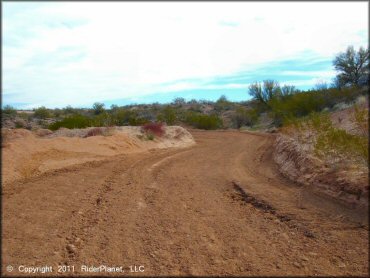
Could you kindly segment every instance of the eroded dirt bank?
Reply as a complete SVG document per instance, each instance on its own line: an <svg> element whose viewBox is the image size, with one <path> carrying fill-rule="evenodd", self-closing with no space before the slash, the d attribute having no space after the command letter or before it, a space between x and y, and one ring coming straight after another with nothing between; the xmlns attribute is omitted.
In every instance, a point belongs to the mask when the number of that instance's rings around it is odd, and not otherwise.
<svg viewBox="0 0 370 278"><path fill-rule="evenodd" d="M191 131L197 144L186 148L156 149L147 152L115 155L106 160L72 166L15 184L9 184L3 191L2 264L16 267L21 264L33 266L50 265L64 265L75 266L75 275L102 275L102 273L87 273L80 271L81 264L97 266L103 264L114 266L145 265L144 275L150 276L163 275L364 275L368 275L368 227L366 215L308 191L303 196L303 208L297 206L299 188L280 175L272 157L274 136L269 136L227 131L208 132L202 131ZM20 272L14 271L10 274L20 276ZM9 274L3 267L3 274Z"/></svg>
<svg viewBox="0 0 370 278"><path fill-rule="evenodd" d="M364 166L360 167L350 166L345 167L339 163L334 163L330 164L312 155L310 151L305 150L305 146L288 136L284 135L278 135L274 148L274 160L277 164L281 173L291 180L296 182L302 186L302 191L307 190L313 190L326 195L336 200L340 201L345 205L360 208L366 210L368 205L369 192L368 169Z"/></svg>

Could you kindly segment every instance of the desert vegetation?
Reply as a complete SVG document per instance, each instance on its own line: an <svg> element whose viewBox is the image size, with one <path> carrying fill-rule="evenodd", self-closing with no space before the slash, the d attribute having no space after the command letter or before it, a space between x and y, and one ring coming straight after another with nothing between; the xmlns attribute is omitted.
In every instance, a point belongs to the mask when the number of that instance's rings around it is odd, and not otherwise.
<svg viewBox="0 0 370 278"><path fill-rule="evenodd" d="M352 105L359 96L368 96L368 69L369 51L361 48L357 51L351 46L346 51L337 55L333 61L333 66L339 72L330 85L320 81L314 88L304 91L298 89L290 85L281 85L275 80L268 79L250 84L248 88L248 92L252 99L248 101L234 102L229 100L223 95L217 101L197 100L193 99L188 101L180 97L174 99L171 103L163 104L156 103L148 104L135 104L122 106L112 105L108 109L103 103L95 102L91 108L76 108L69 106L62 109L49 109L43 106L36 108L31 111L19 111L8 105L2 108L3 126L32 129L37 128L46 128L52 130L56 130L63 127L71 129L76 128L122 126L140 126L150 123L162 123L168 125L180 125L207 130L237 128L262 129L266 130L283 127L296 119L303 118L313 113L336 111L343 105Z"/></svg>

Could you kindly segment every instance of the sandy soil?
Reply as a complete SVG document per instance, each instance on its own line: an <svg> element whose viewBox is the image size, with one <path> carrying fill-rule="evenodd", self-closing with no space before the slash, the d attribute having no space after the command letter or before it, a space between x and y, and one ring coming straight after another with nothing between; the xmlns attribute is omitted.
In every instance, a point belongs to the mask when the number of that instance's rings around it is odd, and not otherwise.
<svg viewBox="0 0 370 278"><path fill-rule="evenodd" d="M162 138L157 137L153 140L146 140L145 135L141 132L140 127L117 127L109 129L108 136L95 136L83 138L91 128L83 129L63 129L53 132L49 130L38 130L34 132L24 129L3 129L2 164L2 177L3 185L19 180L26 179L46 172L89 161L95 161L119 154L126 153L141 152L156 148L179 147L185 147L195 143L191 134L181 127L175 126L165 128L165 134Z"/></svg>
<svg viewBox="0 0 370 278"><path fill-rule="evenodd" d="M81 271L81 265L96 266L125 266L126 275L132 274L128 266L143 265L145 270L141 275L153 276L178 275L354 275L368 276L368 223L363 222L368 218L363 212L347 208L331 200L307 191L298 196L299 188L280 175L272 158L274 136L227 131L208 132L202 131L190 131L198 144L186 148L154 149L141 153L119 154L103 160L67 167L18 182L14 182L3 188L2 266L12 265L15 269L9 273L2 267L3 275L21 275L17 268L22 264L27 266L62 265L74 266L75 272L63 273L69 275L101 275L105 273L87 273ZM297 206L297 199L301 197L301 205Z"/></svg>

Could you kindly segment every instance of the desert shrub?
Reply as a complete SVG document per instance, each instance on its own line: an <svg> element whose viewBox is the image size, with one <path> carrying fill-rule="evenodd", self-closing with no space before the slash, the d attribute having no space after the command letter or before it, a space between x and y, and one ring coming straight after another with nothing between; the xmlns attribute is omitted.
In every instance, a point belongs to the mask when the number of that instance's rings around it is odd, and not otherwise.
<svg viewBox="0 0 370 278"><path fill-rule="evenodd" d="M54 109L52 114L55 115L53 116L59 118L62 114L62 110L58 108Z"/></svg>
<svg viewBox="0 0 370 278"><path fill-rule="evenodd" d="M154 140L154 135L151 133L147 133L146 135L146 139L149 140Z"/></svg>
<svg viewBox="0 0 370 278"><path fill-rule="evenodd" d="M48 129L52 130L56 130L62 127L71 129L78 128L84 128L92 126L92 122L91 119L85 116L77 114L75 114L67 117L48 126Z"/></svg>
<svg viewBox="0 0 370 278"><path fill-rule="evenodd" d="M74 114L77 113L77 109L73 108L73 107L69 105L67 106L66 107L62 109L62 113L66 115L70 114Z"/></svg>
<svg viewBox="0 0 370 278"><path fill-rule="evenodd" d="M53 134L53 132L51 130L47 129L37 129L35 132L36 135L42 137L43 137Z"/></svg>
<svg viewBox="0 0 370 278"><path fill-rule="evenodd" d="M322 86L314 90L304 91L295 90L294 87L288 86L281 88L273 82L268 82L264 81L263 87L260 83L255 83L250 86L250 93L254 98L251 103L252 107L260 114L267 111L273 119L276 126L280 126L290 119L297 117L304 117L313 112L319 112L325 109L332 109L340 103L345 103L349 104L354 102L359 96L367 94L367 90L353 86L354 87L336 88L329 88Z"/></svg>
<svg viewBox="0 0 370 278"><path fill-rule="evenodd" d="M344 130L335 128L333 127L325 131L320 132L318 135L315 147L315 151L318 156L325 157L330 156L338 159L347 158L367 163L368 161L368 138L351 134L350 134Z"/></svg>
<svg viewBox="0 0 370 278"><path fill-rule="evenodd" d="M164 127L162 123L147 123L141 127L143 132L161 137L164 133L165 132Z"/></svg>
<svg viewBox="0 0 370 278"><path fill-rule="evenodd" d="M254 109L247 109L243 107L238 107L236 110L234 117L233 115L233 119L234 125L238 128L239 128L246 125L248 126L252 126L257 122L258 118L258 114L256 110Z"/></svg>
<svg viewBox="0 0 370 278"><path fill-rule="evenodd" d="M173 125L175 122L177 117L176 116L176 110L170 106L166 106L157 117L157 120L163 122L167 123L169 125Z"/></svg>
<svg viewBox="0 0 370 278"><path fill-rule="evenodd" d="M22 119L18 119L20 120L16 120L15 123L15 128L25 128L26 126L26 122Z"/></svg>
<svg viewBox="0 0 370 278"><path fill-rule="evenodd" d="M314 147L314 151L317 156L323 158L331 158L334 160L341 160L356 161L367 164L368 162L368 136L357 135L351 134L342 129L339 129L333 126L328 113L313 113L306 117L301 119L291 119L290 122L299 133L301 138L306 138L305 141L309 141L313 143Z"/></svg>
<svg viewBox="0 0 370 278"><path fill-rule="evenodd" d="M360 132L362 136L368 137L369 129L369 123L368 119L369 111L365 108L361 108L356 105L354 105L354 107L353 120L357 128Z"/></svg>
<svg viewBox="0 0 370 278"><path fill-rule="evenodd" d="M145 124L148 123L148 120L144 118L134 115L130 115L129 119L128 121L129 125L134 126L140 126Z"/></svg>
<svg viewBox="0 0 370 278"><path fill-rule="evenodd" d="M177 97L171 102L178 107L181 107L186 104L186 100L184 98L180 97Z"/></svg>
<svg viewBox="0 0 370 278"><path fill-rule="evenodd" d="M95 102L93 105L93 110L95 115L98 115L104 112L105 111L105 107L104 109L105 105L103 103Z"/></svg>
<svg viewBox="0 0 370 278"><path fill-rule="evenodd" d="M228 100L225 95L222 95L214 104L214 109L219 112L229 110L233 108L233 103Z"/></svg>
<svg viewBox="0 0 370 278"><path fill-rule="evenodd" d="M9 105L5 105L2 109L2 113L9 116L15 116L17 113L16 109L13 107Z"/></svg>
<svg viewBox="0 0 370 278"><path fill-rule="evenodd" d="M95 128L90 129L84 137L86 138L87 137L102 135L104 134L103 129L99 127L95 127Z"/></svg>
<svg viewBox="0 0 370 278"><path fill-rule="evenodd" d="M283 123L291 118L298 117L302 117L307 115L313 112L321 111L324 107L324 101L321 95L317 92L301 92L289 95L282 97L271 98L267 105L270 107L270 113L276 125L282 125Z"/></svg>
<svg viewBox="0 0 370 278"><path fill-rule="evenodd" d="M186 115L185 122L190 125L197 128L202 129L210 130L220 128L222 127L222 119L220 118L216 115L208 115L197 113L191 112Z"/></svg>
<svg viewBox="0 0 370 278"><path fill-rule="evenodd" d="M119 106L115 104L112 104L110 107L110 111L113 112L117 111L119 108Z"/></svg>
<svg viewBox="0 0 370 278"><path fill-rule="evenodd" d="M34 117L36 118L43 119L50 118L52 116L49 110L50 109L48 109L44 106L34 109Z"/></svg>
<svg viewBox="0 0 370 278"><path fill-rule="evenodd" d="M98 126L96 127L103 126L113 126L114 124L114 120L111 115L106 112L104 112L100 114L93 117L92 122L92 126Z"/></svg>
<svg viewBox="0 0 370 278"><path fill-rule="evenodd" d="M32 117L30 114L23 112L17 113L17 115L22 119L26 121L26 122L30 120Z"/></svg>
<svg viewBox="0 0 370 278"><path fill-rule="evenodd" d="M122 108L117 108L117 109L113 111L112 115L112 119L113 119L115 125L121 126L126 125L129 123L130 113L130 111Z"/></svg>

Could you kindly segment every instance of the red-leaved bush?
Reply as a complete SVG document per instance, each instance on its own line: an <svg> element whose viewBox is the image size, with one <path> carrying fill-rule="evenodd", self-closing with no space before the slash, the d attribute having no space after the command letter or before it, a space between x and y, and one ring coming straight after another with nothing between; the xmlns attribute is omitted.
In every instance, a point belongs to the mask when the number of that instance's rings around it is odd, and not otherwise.
<svg viewBox="0 0 370 278"><path fill-rule="evenodd" d="M163 123L148 123L142 126L142 130L145 132L149 132L155 135L160 137L164 134L165 130L164 129Z"/></svg>

